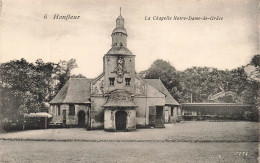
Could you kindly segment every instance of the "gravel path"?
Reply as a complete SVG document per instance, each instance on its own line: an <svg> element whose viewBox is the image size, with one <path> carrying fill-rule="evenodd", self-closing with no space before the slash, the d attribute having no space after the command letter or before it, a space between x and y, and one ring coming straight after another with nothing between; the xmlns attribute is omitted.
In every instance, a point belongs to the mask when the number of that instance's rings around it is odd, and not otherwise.
<svg viewBox="0 0 260 163"><path fill-rule="evenodd" d="M201 163L224 162L229 163L233 162L238 163L257 163L258 153L258 148L257 150L258 143L185 143L181 142L175 143L163 143L159 142L153 143L142 142L138 143L122 142L119 143L113 142L53 142L9 141L0 141L0 162L53 162L57 163L74 162L112 162L110 163L119 162L133 163L138 162L144 163L151 162L188 163ZM243 155L242 152L246 152Z"/></svg>
<svg viewBox="0 0 260 163"><path fill-rule="evenodd" d="M152 142L150 141L159 142L259 142L258 133L259 123L253 122L204 122L206 121L199 122L192 121L188 122L173 124L165 124L166 128L158 129L138 129L132 132L106 132L102 130L98 130L88 131L83 128L70 128L39 130L33 130L14 132L4 133L0 134L0 140L10 140L47 141L87 141L100 142L104 141L119 142Z"/></svg>

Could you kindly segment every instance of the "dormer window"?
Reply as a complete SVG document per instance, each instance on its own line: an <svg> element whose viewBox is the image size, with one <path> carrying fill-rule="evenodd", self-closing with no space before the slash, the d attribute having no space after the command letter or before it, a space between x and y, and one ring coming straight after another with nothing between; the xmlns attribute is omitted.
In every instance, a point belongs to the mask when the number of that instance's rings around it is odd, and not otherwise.
<svg viewBox="0 0 260 163"><path fill-rule="evenodd" d="M110 85L114 85L115 78L109 78L109 81Z"/></svg>
<svg viewBox="0 0 260 163"><path fill-rule="evenodd" d="M131 78L125 78L126 85L130 86L130 84Z"/></svg>

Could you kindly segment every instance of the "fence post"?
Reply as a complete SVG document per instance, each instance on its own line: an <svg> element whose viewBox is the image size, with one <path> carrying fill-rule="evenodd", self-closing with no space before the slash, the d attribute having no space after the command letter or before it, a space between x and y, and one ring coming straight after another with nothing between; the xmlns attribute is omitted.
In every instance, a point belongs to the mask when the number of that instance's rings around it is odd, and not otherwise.
<svg viewBox="0 0 260 163"><path fill-rule="evenodd" d="M23 130L25 130L25 124L24 123L25 119L25 115L24 113L23 120Z"/></svg>

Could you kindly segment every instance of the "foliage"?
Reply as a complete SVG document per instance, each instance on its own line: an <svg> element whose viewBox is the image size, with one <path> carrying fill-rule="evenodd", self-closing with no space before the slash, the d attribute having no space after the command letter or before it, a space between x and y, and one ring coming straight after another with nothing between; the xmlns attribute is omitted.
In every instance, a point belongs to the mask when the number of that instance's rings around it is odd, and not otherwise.
<svg viewBox="0 0 260 163"><path fill-rule="evenodd" d="M161 79L163 83L177 101L182 102L219 102L240 103L253 104L259 106L259 81L250 79L248 75L245 71L245 67L244 66L236 68L232 70L219 70L215 68L207 67L195 67L189 68L183 71L177 71L169 62L162 60L156 60L149 69L140 73L139 76L152 79L159 78ZM255 55L252 59L251 63L259 69L259 63L260 55ZM209 96L215 95L219 93L224 95L219 97L214 101L209 101Z"/></svg>
<svg viewBox="0 0 260 163"><path fill-rule="evenodd" d="M253 57L251 60L250 64L254 65L256 67L260 67L260 54L258 54L254 56Z"/></svg>
<svg viewBox="0 0 260 163"><path fill-rule="evenodd" d="M143 73L144 78L151 79L160 79L165 86L177 101L178 100L181 98L181 87L179 79L179 74L176 70L170 63L160 59L153 62L153 63L149 69L144 72Z"/></svg>
<svg viewBox="0 0 260 163"><path fill-rule="evenodd" d="M61 61L57 64L49 62L45 63L43 60L39 59L34 63L30 63L23 59L17 60L13 60L9 62L3 63L0 66L0 97L1 95L0 103L0 115L3 117L15 118L26 113L44 111L46 110L45 103L46 102L50 101L53 97L63 85L68 80L70 75L70 71L77 66L75 58L68 61Z"/></svg>
<svg viewBox="0 0 260 163"><path fill-rule="evenodd" d="M71 59L68 61L60 61L57 66L56 68L56 72L55 77L59 81L56 92L62 88L70 77L71 75L71 70L78 67L76 63L76 60L75 59Z"/></svg>
<svg viewBox="0 0 260 163"><path fill-rule="evenodd" d="M202 102L206 100L209 94L206 92L217 93L219 89L218 85L216 88L216 83L218 76L223 75L215 69L204 67L193 67L188 69L187 69L183 72L181 74L182 92L182 98L181 102L190 102L188 101L197 102ZM216 75L211 75L211 74L215 74Z"/></svg>
<svg viewBox="0 0 260 163"><path fill-rule="evenodd" d="M71 75L71 78L86 78L84 75L80 74L76 75Z"/></svg>

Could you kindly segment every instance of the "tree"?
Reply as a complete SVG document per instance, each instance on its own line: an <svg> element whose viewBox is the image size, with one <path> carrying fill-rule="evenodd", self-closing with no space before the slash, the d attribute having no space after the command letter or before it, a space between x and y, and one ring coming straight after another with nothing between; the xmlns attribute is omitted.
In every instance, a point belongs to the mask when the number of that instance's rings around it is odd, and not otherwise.
<svg viewBox="0 0 260 163"><path fill-rule="evenodd" d="M181 74L182 96L182 102L193 102L205 102L210 94L214 94L218 92L219 90L220 81L218 80L219 76L221 73L216 69L205 67L191 67L193 68L189 68L182 72L180 72Z"/></svg>
<svg viewBox="0 0 260 163"><path fill-rule="evenodd" d="M35 70L38 75L36 79L36 83L38 90L36 91L41 91L42 92L38 92L38 98L39 97L38 101L45 102L43 101L48 101L50 100L52 96L51 95L51 86L53 83L53 73L55 73L55 64L50 62L44 63L42 59L37 59L35 63Z"/></svg>
<svg viewBox="0 0 260 163"><path fill-rule="evenodd" d="M260 54L256 54L258 55L254 55L251 60L250 64L256 67L260 67Z"/></svg>
<svg viewBox="0 0 260 163"><path fill-rule="evenodd" d="M58 90L60 90L65 84L70 77L71 75L71 70L78 67L76 63L76 59L71 59L68 61L60 61L57 66L56 69L56 77L59 81L59 83L57 89Z"/></svg>
<svg viewBox="0 0 260 163"><path fill-rule="evenodd" d="M10 117L16 117L24 113L35 111L40 111L42 107L42 103L45 97L44 92L41 87L44 81L42 81L43 75L37 71L37 67L33 64L28 62L24 59L19 60L15 60L5 63L1 64L0 69L1 82L0 87L1 91L1 114Z"/></svg>
<svg viewBox="0 0 260 163"><path fill-rule="evenodd" d="M161 79L162 82L172 95L177 101L182 97L180 97L181 93L181 88L179 79L179 75L175 68L168 62L160 59L155 61L154 61L150 68L141 74L142 75L147 79Z"/></svg>
<svg viewBox="0 0 260 163"><path fill-rule="evenodd" d="M254 56L253 56L250 63L247 65L246 65L244 69L245 69L248 76L249 79L250 77L250 80L255 80L260 82L260 55L258 54Z"/></svg>
<svg viewBox="0 0 260 163"><path fill-rule="evenodd" d="M39 59L34 63L29 63L23 58L20 60L13 60L9 62L3 63L0 66L0 109L1 116L6 117L14 118L25 113L44 111L46 111L46 102L49 102L65 83L69 79L71 70L76 67L77 67L76 60L72 59L67 62L66 61L62 61L57 64L49 62L45 63L43 60Z"/></svg>

